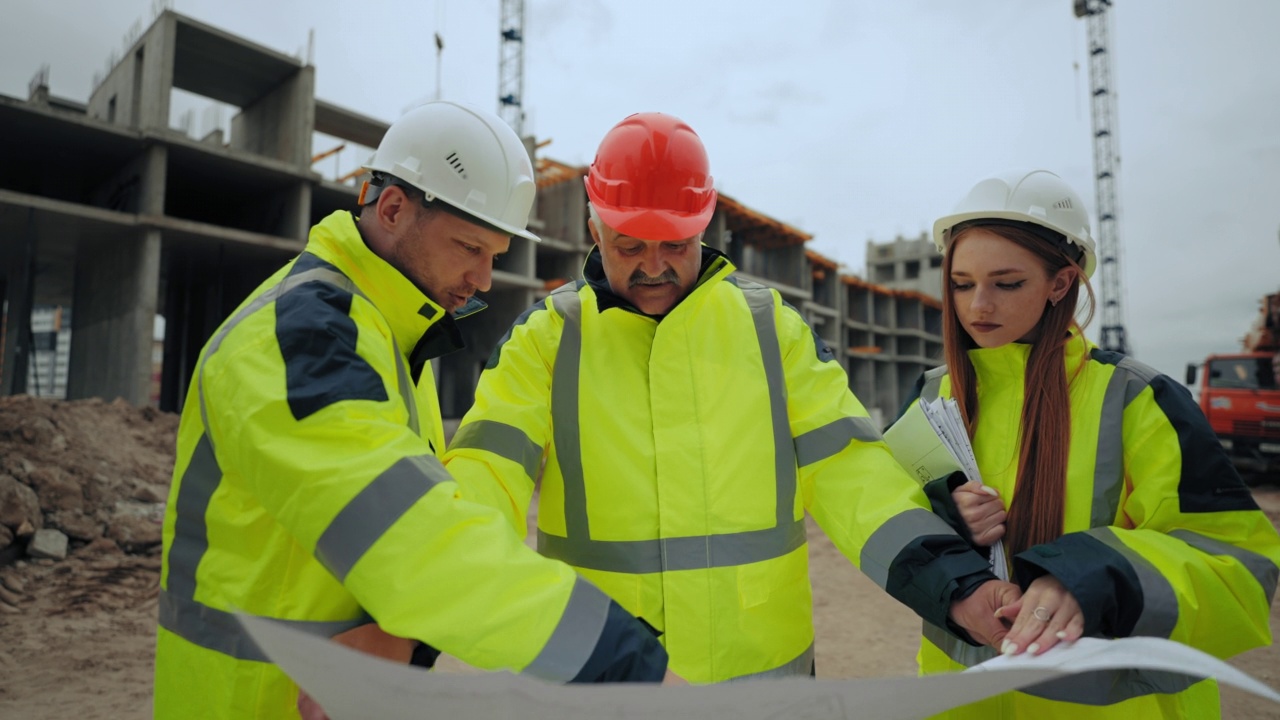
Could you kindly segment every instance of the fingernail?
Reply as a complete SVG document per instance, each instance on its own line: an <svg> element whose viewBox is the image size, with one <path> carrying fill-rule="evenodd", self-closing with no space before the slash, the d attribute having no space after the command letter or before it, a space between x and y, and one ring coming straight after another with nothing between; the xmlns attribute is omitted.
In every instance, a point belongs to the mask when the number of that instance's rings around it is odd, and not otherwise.
<svg viewBox="0 0 1280 720"><path fill-rule="evenodd" d="M992 496L998 497L998 493L994 488L985 485L980 489L984 492Z"/></svg>
<svg viewBox="0 0 1280 720"><path fill-rule="evenodd" d="M1011 655L1017 652L1018 646L1010 641L1005 640L1002 646L1002 653L1007 655Z"/></svg>
<svg viewBox="0 0 1280 720"><path fill-rule="evenodd" d="M999 618L1001 617L1001 613L1003 609L1004 608L997 608L994 613L994 617Z"/></svg>
<svg viewBox="0 0 1280 720"><path fill-rule="evenodd" d="M1027 647L1027 652L1034 655L1040 648L1039 644L1034 642Z"/></svg>
<svg viewBox="0 0 1280 720"><path fill-rule="evenodd" d="M1064 631L1058 631L1055 636L1059 639L1064 639L1067 637L1067 633Z"/></svg>

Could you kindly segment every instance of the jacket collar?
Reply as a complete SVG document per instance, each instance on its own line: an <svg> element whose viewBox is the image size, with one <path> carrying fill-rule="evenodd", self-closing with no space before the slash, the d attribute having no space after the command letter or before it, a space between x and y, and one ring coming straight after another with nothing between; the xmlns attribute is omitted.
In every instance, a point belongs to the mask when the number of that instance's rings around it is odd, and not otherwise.
<svg viewBox="0 0 1280 720"><path fill-rule="evenodd" d="M593 246L586 258L583 269L583 277L597 297L597 305L600 313L613 307L661 321L665 315L649 315L634 307L624 298L613 291L604 272L601 254L598 246ZM700 249L702 254L698 280L688 295L683 298L672 308L672 312L689 301L705 294L703 289L733 272L736 268L725 254L703 244Z"/></svg>
<svg viewBox="0 0 1280 720"><path fill-rule="evenodd" d="M455 321L485 309L485 303L474 297L451 316L394 267L371 251L360 234L351 213L347 211L336 211L312 228L306 250L335 266L353 282L385 318L402 353L407 356L416 381L427 361L465 347L465 343Z"/></svg>
<svg viewBox="0 0 1280 720"><path fill-rule="evenodd" d="M1015 342L994 348L977 348L966 351L980 381L987 382L1013 382L1024 383L1027 364L1032 346L1026 343ZM1092 344L1073 327L1069 332L1064 354L1068 382L1074 376L1081 363L1088 358Z"/></svg>

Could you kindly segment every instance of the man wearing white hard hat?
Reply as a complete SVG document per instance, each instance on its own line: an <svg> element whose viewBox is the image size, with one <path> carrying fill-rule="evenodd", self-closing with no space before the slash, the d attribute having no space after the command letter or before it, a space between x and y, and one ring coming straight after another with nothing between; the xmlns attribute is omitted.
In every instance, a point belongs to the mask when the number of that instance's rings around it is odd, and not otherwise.
<svg viewBox="0 0 1280 720"><path fill-rule="evenodd" d="M312 228L305 250L255 290L217 331L202 351L182 416L172 490L165 518L155 689L156 718L298 717L298 687L240 629L235 611L273 618L326 638L374 624L400 639L404 661L420 641L481 668L514 670L553 681L660 681L667 656L650 631L567 565L541 557L521 543L497 511L459 499L455 484L439 461L445 439L429 360L461 342L452 319L469 311L476 291L489 289L494 256L506 251L512 235L537 241L525 228L536 189L530 159L515 133L491 113L448 102L434 102L411 111L390 127L368 166L373 177L361 192L359 216L337 211Z"/></svg>

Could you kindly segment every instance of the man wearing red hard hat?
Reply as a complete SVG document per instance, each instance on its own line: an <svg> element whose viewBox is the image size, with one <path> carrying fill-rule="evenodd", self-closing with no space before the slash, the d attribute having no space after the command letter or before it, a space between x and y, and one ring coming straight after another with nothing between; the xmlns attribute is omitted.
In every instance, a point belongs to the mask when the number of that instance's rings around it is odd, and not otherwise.
<svg viewBox="0 0 1280 720"><path fill-rule="evenodd" d="M642 112L620 121L603 139L586 179L593 247L579 281L562 286L519 318L490 358L469 411L445 457L465 496L500 509L521 533L541 467L537 543L540 553L566 562L655 629L670 654L670 670L693 683L814 673L814 635L804 513L810 512L844 554L876 582L926 619L970 641L998 644L1005 631L993 611L1019 595L1016 586L996 580L984 559L930 510L926 496L891 456L832 353L776 291L739 277L727 256L700 243L717 205L703 142L687 124L672 115Z"/></svg>

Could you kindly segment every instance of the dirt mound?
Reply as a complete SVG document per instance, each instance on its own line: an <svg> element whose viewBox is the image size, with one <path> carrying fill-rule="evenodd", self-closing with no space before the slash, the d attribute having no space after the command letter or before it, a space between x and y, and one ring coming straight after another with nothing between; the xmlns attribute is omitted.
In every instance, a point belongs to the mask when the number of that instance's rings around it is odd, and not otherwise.
<svg viewBox="0 0 1280 720"><path fill-rule="evenodd" d="M26 554L55 559L93 543L96 551L150 554L159 549L162 517L173 465L178 416L148 407L136 408L121 400L108 402L98 399L59 401L22 395L0 397L0 565Z"/></svg>

